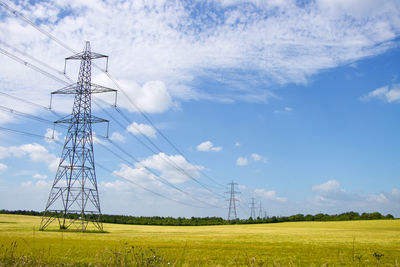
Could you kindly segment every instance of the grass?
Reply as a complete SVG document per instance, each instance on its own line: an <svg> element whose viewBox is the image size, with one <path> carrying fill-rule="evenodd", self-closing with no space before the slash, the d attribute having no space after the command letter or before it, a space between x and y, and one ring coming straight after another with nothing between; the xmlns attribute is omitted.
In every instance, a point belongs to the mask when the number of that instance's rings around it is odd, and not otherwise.
<svg viewBox="0 0 400 267"><path fill-rule="evenodd" d="M93 233L89 234L72 232L38 231L40 217L17 215L0 215L0 266L60 265L129 266L398 266L400 262L400 220L355 221L335 222L297 222L273 224L206 226L144 226L104 224L104 230L109 233Z"/></svg>

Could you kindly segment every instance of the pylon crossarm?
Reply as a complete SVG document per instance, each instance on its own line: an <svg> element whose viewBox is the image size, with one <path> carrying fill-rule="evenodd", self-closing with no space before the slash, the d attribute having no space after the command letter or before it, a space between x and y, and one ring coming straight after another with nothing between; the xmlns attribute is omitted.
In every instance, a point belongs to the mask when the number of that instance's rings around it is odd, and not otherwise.
<svg viewBox="0 0 400 267"><path fill-rule="evenodd" d="M71 84L58 90L51 92L51 95L56 94L77 94L78 92L77 88L79 87L78 83L74 83L72 84Z"/></svg>
<svg viewBox="0 0 400 267"><path fill-rule="evenodd" d="M99 85L92 83L91 84L91 92L92 94L99 93L113 92L117 92L117 90L115 89L110 88Z"/></svg>
<svg viewBox="0 0 400 267"><path fill-rule="evenodd" d="M65 60L87 60L89 57L87 59L87 55L91 55L90 56L90 59L107 58L109 57L107 55L99 54L99 53L83 51L83 52L78 53L72 56L65 58Z"/></svg>
<svg viewBox="0 0 400 267"><path fill-rule="evenodd" d="M81 89L80 88L82 87L80 83L75 83L71 84L58 90L51 92L51 95L58 94L75 94L82 93ZM90 93L93 94L110 92L117 92L117 90L92 83L90 83L90 88L91 86ZM85 93L87 92L82 92Z"/></svg>
<svg viewBox="0 0 400 267"><path fill-rule="evenodd" d="M70 123L76 122L76 120L75 116L71 115L68 115L63 118L53 122L57 124L59 123L72 124ZM97 116L92 115L85 121L88 123L103 123L103 122L107 123L110 121L105 119L97 117Z"/></svg>

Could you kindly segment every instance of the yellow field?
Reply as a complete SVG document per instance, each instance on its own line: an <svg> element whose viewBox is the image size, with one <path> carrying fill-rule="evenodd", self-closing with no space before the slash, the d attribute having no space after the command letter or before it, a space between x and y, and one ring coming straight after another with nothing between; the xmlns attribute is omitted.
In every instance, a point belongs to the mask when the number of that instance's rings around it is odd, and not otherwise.
<svg viewBox="0 0 400 267"><path fill-rule="evenodd" d="M44 231L37 231L40 221L40 217L13 215L0 215L0 265L53 265L57 264L80 265L88 265L167 266L334 266L400 266L400 220L359 221L337 222L302 222L254 225L200 226L141 226L105 224L104 229L110 233L68 233Z"/></svg>

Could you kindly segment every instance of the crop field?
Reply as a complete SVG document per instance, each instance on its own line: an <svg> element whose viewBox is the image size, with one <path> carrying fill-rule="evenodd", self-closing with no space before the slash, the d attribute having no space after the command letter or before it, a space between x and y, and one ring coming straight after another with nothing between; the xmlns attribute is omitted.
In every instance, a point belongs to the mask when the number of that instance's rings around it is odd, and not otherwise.
<svg viewBox="0 0 400 267"><path fill-rule="evenodd" d="M400 266L400 220L355 221L337 222L301 222L249 225L193 226L144 226L105 224L104 228L108 233L83 233L48 231L37 231L40 221L39 217L16 215L0 215L0 266L37 266L74 265L85 266L217 266Z"/></svg>

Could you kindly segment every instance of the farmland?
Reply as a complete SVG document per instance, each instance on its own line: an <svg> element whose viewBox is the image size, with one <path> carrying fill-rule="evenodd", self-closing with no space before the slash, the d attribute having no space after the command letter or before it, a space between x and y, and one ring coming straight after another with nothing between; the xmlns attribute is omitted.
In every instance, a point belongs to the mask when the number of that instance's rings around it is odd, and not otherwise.
<svg viewBox="0 0 400 267"><path fill-rule="evenodd" d="M398 266L400 262L400 220L394 220L327 222L299 222L251 225L188 226L144 226L109 224L104 225L105 233L74 233L50 231L38 231L39 217L16 215L0 215L0 265L62 265L90 265L184 266Z"/></svg>

